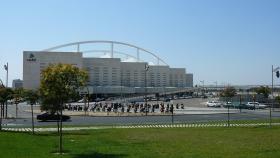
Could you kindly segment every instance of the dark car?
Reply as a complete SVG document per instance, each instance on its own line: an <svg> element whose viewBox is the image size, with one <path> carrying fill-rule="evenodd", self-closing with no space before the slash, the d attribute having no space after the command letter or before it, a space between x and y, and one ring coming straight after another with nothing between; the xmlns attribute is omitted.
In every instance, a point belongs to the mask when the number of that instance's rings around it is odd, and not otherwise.
<svg viewBox="0 0 280 158"><path fill-rule="evenodd" d="M38 115L37 116L37 120L44 121L55 121L60 120L60 115L56 114L45 113ZM64 115L62 115L62 121L66 121L70 120L70 116Z"/></svg>

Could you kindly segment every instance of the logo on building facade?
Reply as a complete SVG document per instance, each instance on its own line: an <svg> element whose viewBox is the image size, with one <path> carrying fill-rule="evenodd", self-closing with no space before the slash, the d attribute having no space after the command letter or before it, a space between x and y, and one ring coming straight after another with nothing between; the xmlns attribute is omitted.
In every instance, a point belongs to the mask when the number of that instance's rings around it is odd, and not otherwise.
<svg viewBox="0 0 280 158"><path fill-rule="evenodd" d="M34 55L35 54L30 53L32 54L29 54L29 58L27 58L27 61L34 62L36 61L36 59Z"/></svg>

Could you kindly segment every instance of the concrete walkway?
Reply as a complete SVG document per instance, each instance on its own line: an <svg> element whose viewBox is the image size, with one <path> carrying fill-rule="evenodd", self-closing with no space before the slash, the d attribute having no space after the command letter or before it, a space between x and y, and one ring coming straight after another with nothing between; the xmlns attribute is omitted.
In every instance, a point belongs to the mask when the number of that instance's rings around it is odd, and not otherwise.
<svg viewBox="0 0 280 158"><path fill-rule="evenodd" d="M117 128L118 129L140 128L195 128L214 127L225 127L229 126L225 123L207 124L203 123L205 124L161 124L141 125L134 125L114 126L101 126L81 127L65 127L64 126L63 131L69 131L88 130L109 129ZM268 126L271 124L267 123L247 123L243 124L230 124L230 127L247 127L264 126ZM32 128L7 128L5 127L1 129L4 131L23 132L31 132L32 130ZM35 132L53 132L57 131L57 128L35 128ZM279 126L280 124L280 123L273 123L270 125L275 126Z"/></svg>

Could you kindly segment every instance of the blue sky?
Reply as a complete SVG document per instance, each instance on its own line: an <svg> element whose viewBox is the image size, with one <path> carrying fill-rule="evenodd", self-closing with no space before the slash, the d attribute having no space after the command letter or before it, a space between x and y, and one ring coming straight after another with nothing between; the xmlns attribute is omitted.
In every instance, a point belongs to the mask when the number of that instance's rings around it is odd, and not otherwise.
<svg viewBox="0 0 280 158"><path fill-rule="evenodd" d="M194 73L194 80L195 84L204 79L206 84L212 84L216 81L220 84L237 84L241 85L252 84L271 84L271 65L280 66L280 1L276 0L154 0L102 0L98 1L92 0L61 0L35 1L27 0L23 1L9 0L0 2L0 17L1 21L0 30L0 63L1 67L8 61L10 66L10 85L12 79L22 78L22 50L40 50L57 45L71 42L87 40L110 40L126 42L145 48L157 54L173 67L185 67L188 72ZM0 78L5 81L5 70L0 68Z"/></svg>

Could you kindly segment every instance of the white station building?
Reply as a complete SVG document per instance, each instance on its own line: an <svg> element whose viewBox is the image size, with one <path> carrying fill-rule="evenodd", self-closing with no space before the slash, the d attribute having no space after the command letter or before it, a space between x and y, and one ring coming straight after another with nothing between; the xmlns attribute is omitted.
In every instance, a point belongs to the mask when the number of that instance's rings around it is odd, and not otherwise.
<svg viewBox="0 0 280 158"><path fill-rule="evenodd" d="M193 87L193 75L186 72L186 68L171 68L165 65L150 65L146 71L145 67L149 64L146 62L125 62L118 58L107 58L87 57L83 57L83 52L74 52L28 51L23 51L23 87L29 89L38 89L40 85L41 71L51 64L56 64L60 63L71 64L87 71L89 75L88 87L92 93L104 94L125 93L145 93L145 91L149 93L159 93L178 90L185 88Z"/></svg>

